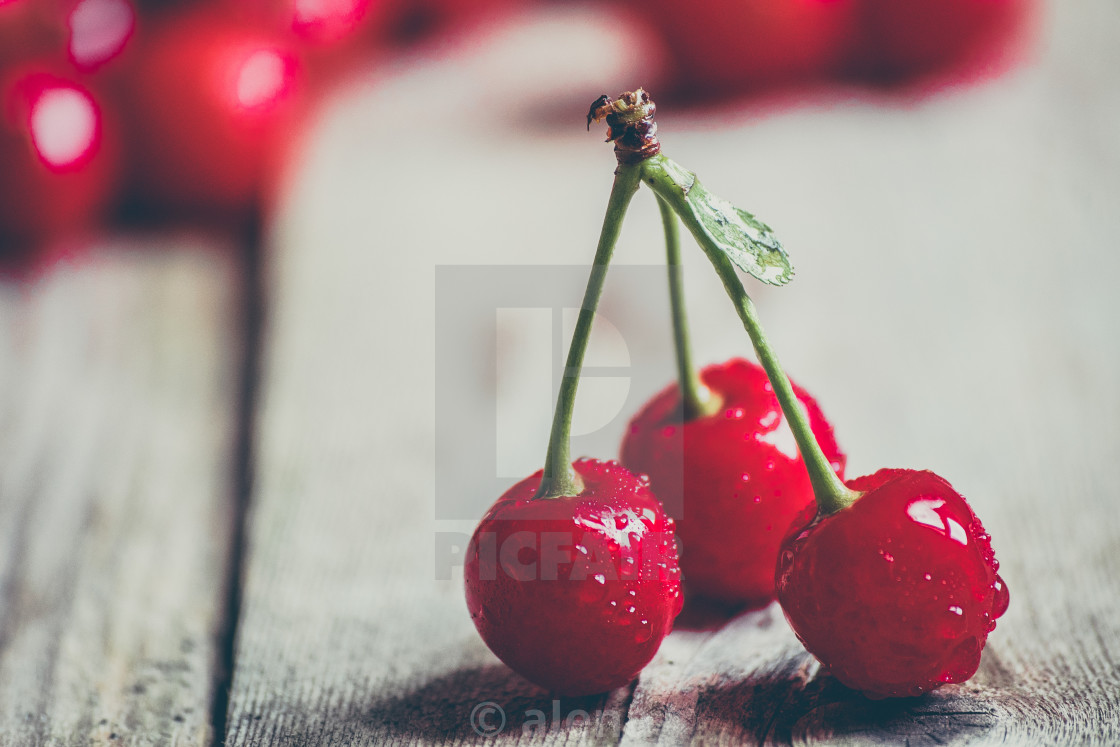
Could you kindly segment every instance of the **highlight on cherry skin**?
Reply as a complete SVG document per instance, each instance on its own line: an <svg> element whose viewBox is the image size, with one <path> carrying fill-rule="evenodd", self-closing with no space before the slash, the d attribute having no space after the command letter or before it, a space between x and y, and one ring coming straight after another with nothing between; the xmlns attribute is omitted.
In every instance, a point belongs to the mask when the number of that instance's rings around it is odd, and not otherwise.
<svg viewBox="0 0 1120 747"><path fill-rule="evenodd" d="M584 486L578 495L553 498L535 498L544 471L526 478L504 493L482 518L467 547L464 572L467 606L481 638L495 655L524 678L561 696L578 696L604 692L630 683L654 656L683 604L672 519L666 515L644 477L636 476L616 462L581 459L571 465Z"/></svg>
<svg viewBox="0 0 1120 747"><path fill-rule="evenodd" d="M789 623L803 644L840 682L873 698L916 696L946 684L967 681L977 670L986 639L1008 607L1009 592L1001 577L988 534L964 498L946 481L930 471L886 469L846 482L849 488L863 493L852 505L827 515L818 515L816 506L807 507L783 539L776 574L777 595Z"/></svg>
<svg viewBox="0 0 1120 747"><path fill-rule="evenodd" d="M703 368L700 379L718 405L710 414L682 422L679 384L674 383L652 398L632 420L621 445L621 462L632 471L650 475L652 490L677 519L676 532L682 543L681 566L689 599L700 596L727 604L760 607L774 599L774 570L780 542L791 523L814 499L810 479L770 382L761 366L741 358ZM794 384L794 391L807 413L813 433L836 473L842 478L846 458L837 445L833 431L813 397Z"/></svg>
<svg viewBox="0 0 1120 747"><path fill-rule="evenodd" d="M84 231L95 224L114 193L119 169L115 127L95 92L72 79L55 74L49 67L14 68L0 78L0 252Z"/></svg>

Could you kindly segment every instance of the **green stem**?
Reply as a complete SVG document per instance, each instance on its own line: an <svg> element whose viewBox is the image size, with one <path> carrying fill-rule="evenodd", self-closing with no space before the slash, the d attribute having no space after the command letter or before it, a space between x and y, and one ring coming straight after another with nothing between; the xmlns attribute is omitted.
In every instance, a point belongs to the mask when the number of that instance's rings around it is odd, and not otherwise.
<svg viewBox="0 0 1120 747"><path fill-rule="evenodd" d="M617 169L591 271L569 350L559 391L541 483L535 498L553 498L578 495L583 489L582 483L571 467L570 442L571 423L579 380L594 318L605 280L609 263L619 236L623 220L630 202L639 187L641 176L640 164L620 164Z"/></svg>
<svg viewBox="0 0 1120 747"><path fill-rule="evenodd" d="M692 363L689 330L685 305L680 250L679 228L676 215L672 207L658 195L657 200L664 228L666 248L669 288L679 388L681 395L681 418L685 422L711 414L718 409L718 402L702 383Z"/></svg>
<svg viewBox="0 0 1120 747"><path fill-rule="evenodd" d="M751 340L757 356L769 379L792 431L809 475L816 500L822 514L831 514L850 506L861 495L846 487L835 473L812 432L808 418L763 331L754 306L732 264L724 255L706 252L722 281Z"/></svg>

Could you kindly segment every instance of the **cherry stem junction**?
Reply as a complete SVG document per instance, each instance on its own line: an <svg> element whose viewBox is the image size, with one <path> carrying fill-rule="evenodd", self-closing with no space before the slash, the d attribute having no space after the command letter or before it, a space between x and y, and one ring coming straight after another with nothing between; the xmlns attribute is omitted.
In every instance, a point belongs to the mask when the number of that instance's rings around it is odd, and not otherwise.
<svg viewBox="0 0 1120 747"><path fill-rule="evenodd" d="M718 401L701 381L692 363L691 348L684 295L680 249L679 229L676 215L671 206L658 195L657 202L660 210L665 236L668 280L679 388L681 400L680 417L685 422L709 415L718 409Z"/></svg>
<svg viewBox="0 0 1120 747"><path fill-rule="evenodd" d="M572 468L570 440L572 418L579 380L596 310L600 299L610 261L629 205L640 184L641 176L640 164L620 164L617 169L592 267L570 346L558 395L541 482L534 498L554 498L579 495L583 489L582 482Z"/></svg>

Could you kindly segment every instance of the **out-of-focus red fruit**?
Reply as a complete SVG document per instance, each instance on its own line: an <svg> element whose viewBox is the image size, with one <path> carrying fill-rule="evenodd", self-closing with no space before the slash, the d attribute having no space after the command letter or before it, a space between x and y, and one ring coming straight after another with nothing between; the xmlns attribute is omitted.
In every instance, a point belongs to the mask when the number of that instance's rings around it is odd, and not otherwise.
<svg viewBox="0 0 1120 747"><path fill-rule="evenodd" d="M385 0L387 8L383 16L384 22L378 29L378 37L387 37L396 42L409 42L435 34L459 32L499 18L526 4L524 0Z"/></svg>
<svg viewBox="0 0 1120 747"><path fill-rule="evenodd" d="M275 173L293 133L302 104L303 63L290 45L215 8L203 8L161 17L140 36L125 82L124 95L129 108L131 188L139 205L166 214L230 218L259 207L267 199Z"/></svg>
<svg viewBox="0 0 1120 747"><path fill-rule="evenodd" d="M42 68L14 70L0 77L0 96L4 105L0 118L0 225L0 253L9 253L81 230L94 224L113 196L118 172L118 144L111 115L107 115L103 104L89 88Z"/></svg>
<svg viewBox="0 0 1120 747"><path fill-rule="evenodd" d="M859 0L859 30L852 53L852 65L857 73L879 82L894 83L937 72L982 73L987 69L1004 67L1007 59L1016 49L1037 4L1032 0Z"/></svg>
<svg viewBox="0 0 1120 747"><path fill-rule="evenodd" d="M0 0L0 69L14 63L43 57L58 50L64 42L61 16L51 4L35 0Z"/></svg>
<svg viewBox="0 0 1120 747"><path fill-rule="evenodd" d="M241 0L240 10L248 21L257 26L270 29L297 47L309 64L312 77L327 80L351 66L363 51L360 44L365 28L377 22L387 7L387 0Z"/></svg>
<svg viewBox="0 0 1120 747"><path fill-rule="evenodd" d="M730 90L740 91L823 77L835 71L843 61L855 20L855 0L698 0L691 2L676 0L625 0L663 36L678 92L685 94Z"/></svg>
<svg viewBox="0 0 1120 747"><path fill-rule="evenodd" d="M368 16L374 0L284 0L290 28L300 38L314 44L335 44L353 35Z"/></svg>

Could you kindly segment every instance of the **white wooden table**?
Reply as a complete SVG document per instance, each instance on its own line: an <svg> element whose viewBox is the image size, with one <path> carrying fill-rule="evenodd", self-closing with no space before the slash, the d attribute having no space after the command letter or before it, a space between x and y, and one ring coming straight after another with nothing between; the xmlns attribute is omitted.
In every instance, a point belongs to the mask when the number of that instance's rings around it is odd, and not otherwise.
<svg viewBox="0 0 1120 747"><path fill-rule="evenodd" d="M0 745L547 743L1111 744L1120 741L1120 301L1120 10L1109 0L1051 3L1034 57L1009 77L906 104L855 90L711 113L660 110L664 152L700 173L708 187L774 225L799 269L789 288L756 290L762 316L789 372L821 400L858 475L886 465L935 468L967 496L991 533L1012 598L973 681L915 700L873 704L818 673L774 607L674 632L634 685L600 697L556 701L502 666L478 639L464 605L454 546L504 485L540 466L548 424L548 353L560 344L550 332L581 292L561 267L589 262L614 168L610 148L582 128L587 104L598 94L657 84L611 19L585 9L537 11L486 37L357 76L328 105L291 169L291 187L267 233L260 263L226 240L189 236L110 237L32 284L0 283ZM660 226L648 192L634 201L608 285L601 329L577 414L577 450L613 457L628 411L674 375L662 287ZM688 245L684 262L699 361L749 354L749 344L702 255ZM436 283L467 276L556 277L562 303L541 297L542 316L499 292L488 315L455 314L470 290ZM469 430L470 421L435 406L452 381L498 445L486 485L455 481L476 452L437 447L442 429ZM503 709L501 732L481 735L470 715L483 702Z"/></svg>

